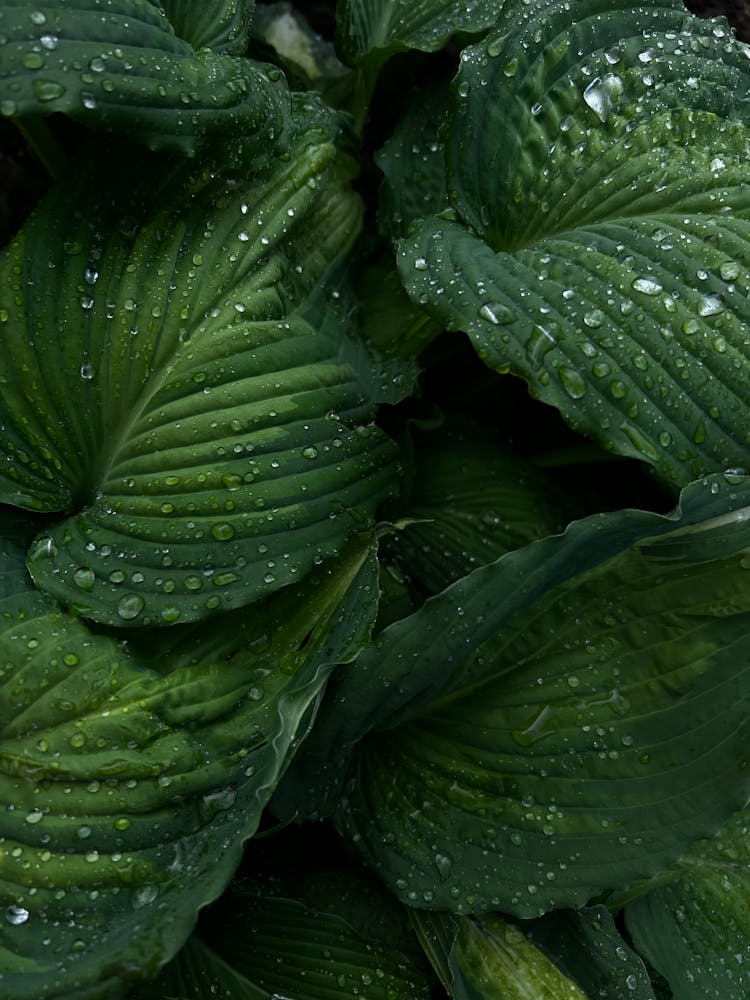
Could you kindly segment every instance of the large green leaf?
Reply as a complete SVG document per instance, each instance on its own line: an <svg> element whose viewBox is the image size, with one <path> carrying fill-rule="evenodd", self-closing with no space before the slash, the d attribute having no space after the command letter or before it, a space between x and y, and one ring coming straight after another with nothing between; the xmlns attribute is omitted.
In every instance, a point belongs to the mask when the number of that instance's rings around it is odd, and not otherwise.
<svg viewBox="0 0 750 1000"><path fill-rule="evenodd" d="M123 170L110 172L100 160L56 188L8 250L0 266L2 468L0 494L7 503L72 515L44 532L33 548L30 564L36 584L102 622L137 625L195 620L218 608L236 607L297 580L369 522L378 503L393 487L395 448L371 423L375 362L348 336L351 324L335 286L324 283L334 264L350 246L359 228L359 202L351 193L324 114L302 124L291 155L259 178L215 172L209 163L196 171L181 161L125 156Z"/></svg>
<svg viewBox="0 0 750 1000"><path fill-rule="evenodd" d="M345 556L263 603L255 612L235 612L197 632L195 626L160 632L148 656L140 656L108 635L95 634L33 588L24 575L24 540L17 523L4 515L0 574L0 797L6 805L0 817L0 893L4 918L0 926L0 994L18 999L101 997L118 991L121 982L150 976L182 946L200 907L220 894L240 860L244 841L255 832L262 809L314 707L333 662L356 654L374 615L375 565L366 542L354 542Z"/></svg>
<svg viewBox="0 0 750 1000"><path fill-rule="evenodd" d="M742 428L749 414L747 325L750 321L750 189L745 181L750 117L750 49L734 40L724 22L705 22L688 16L678 0L582 0L573 8L562 0L508 4L494 34L464 53L452 94L445 136L447 187L455 218L427 217L401 245L400 268L408 292L451 328L467 331L484 362L499 371L522 374L537 397L558 407L566 421L612 450L652 462L665 478L680 486L704 473L748 464L748 445Z"/></svg>
<svg viewBox="0 0 750 1000"><path fill-rule="evenodd" d="M627 926L637 946L653 966L667 978L677 1000L744 1000L750 993L750 809L746 808L730 820L712 840L699 842L687 852L669 878L647 895L626 907Z"/></svg>
<svg viewBox="0 0 750 1000"><path fill-rule="evenodd" d="M289 113L288 92L281 73L273 67L204 49L196 53L191 44L176 35L160 4L153 0L78 0L74 5L62 0L50 0L42 5L14 0L5 0L0 6L0 113L6 117L41 116L62 112L94 128L124 132L153 149L172 149L193 155L205 141L262 158L284 133Z"/></svg>
<svg viewBox="0 0 750 1000"><path fill-rule="evenodd" d="M659 872L742 803L748 786L747 673L750 651L748 565L750 481L711 478L685 489L679 513L666 517L633 510L575 521L563 535L538 541L472 573L427 602L412 616L387 628L353 666L337 674L314 729L275 799L278 813L336 814L336 824L406 903L467 913L499 909L524 917L586 902L595 894Z"/></svg>
<svg viewBox="0 0 750 1000"><path fill-rule="evenodd" d="M428 971L409 957L408 941L396 941L394 929L403 925L398 904L354 871L354 875L341 871L324 880L312 874L306 885L290 886L287 879L238 882L212 911L185 948L149 989L149 997L179 996L188 1000L209 1000L217 994L230 1000L268 1000L270 995L297 1000L344 1000L354 995L367 1000L429 1000L432 984Z"/></svg>
<svg viewBox="0 0 750 1000"><path fill-rule="evenodd" d="M395 51L411 48L431 52L441 48L456 31L477 32L492 26L507 0L485 0L468 4L462 0L341 0L337 5L337 45L344 59L353 65L369 55L382 60Z"/></svg>

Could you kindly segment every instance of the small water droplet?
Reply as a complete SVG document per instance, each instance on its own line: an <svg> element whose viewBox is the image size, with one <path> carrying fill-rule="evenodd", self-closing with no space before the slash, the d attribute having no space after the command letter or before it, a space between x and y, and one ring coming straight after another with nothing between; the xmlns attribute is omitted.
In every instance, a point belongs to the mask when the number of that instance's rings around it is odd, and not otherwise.
<svg viewBox="0 0 750 1000"><path fill-rule="evenodd" d="M80 377L85 380L90 381L94 379L95 374L95 370L93 365L89 363L85 363L80 366L79 371Z"/></svg>
<svg viewBox="0 0 750 1000"><path fill-rule="evenodd" d="M5 918L8 923L14 926L18 926L24 924L29 918L29 911L23 907L15 905L9 905L5 912Z"/></svg>

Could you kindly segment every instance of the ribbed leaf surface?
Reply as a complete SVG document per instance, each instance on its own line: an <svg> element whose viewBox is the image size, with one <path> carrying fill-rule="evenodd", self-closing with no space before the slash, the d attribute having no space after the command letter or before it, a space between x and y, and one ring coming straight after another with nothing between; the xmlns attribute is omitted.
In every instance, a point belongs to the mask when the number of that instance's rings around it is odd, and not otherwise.
<svg viewBox="0 0 750 1000"><path fill-rule="evenodd" d="M627 926L637 946L653 966L667 978L675 997L683 1000L744 1000L750 990L750 810L745 809L730 820L712 840L698 843L682 858L672 878L626 908Z"/></svg>
<svg viewBox="0 0 750 1000"><path fill-rule="evenodd" d="M242 610L203 630L174 629L166 642L155 640L149 655L134 654L120 641L90 631L23 579L24 545L9 538L20 530L5 518L0 583L0 648L4 665L0 681L0 796L6 805L0 818L0 893L4 918L0 924L0 994L19 1000L109 996L122 982L152 975L185 941L200 907L220 894L239 862L244 841L254 833L263 807L288 760L290 749L333 664L357 653L372 617L376 583L366 544L357 543L340 562L264 603L255 615Z"/></svg>
<svg viewBox="0 0 750 1000"><path fill-rule="evenodd" d="M410 48L430 52L441 48L455 31L478 32L491 26L504 6L505 0L473 0L469 3L458 0L342 0L337 5L337 44L344 59L353 64L365 57L381 50L387 52Z"/></svg>
<svg viewBox="0 0 750 1000"><path fill-rule="evenodd" d="M658 872L742 803L747 790L747 664L750 655L746 516L750 487L746 479L737 488L718 477L685 490L680 516L666 517L634 511L592 517L572 524L565 534L534 543L474 572L427 602L418 612L386 629L350 670L338 674L313 731L283 786L286 806L323 814L336 808L336 823L406 903L467 913L498 909L528 918L555 907L580 905L599 892ZM347 747L354 747L354 761L347 771Z"/></svg>
<svg viewBox="0 0 750 1000"><path fill-rule="evenodd" d="M190 0L161 0L161 4L176 34L190 43L194 49L209 48L218 51L243 55L246 48L255 5L254 0L216 0L210 3L200 4Z"/></svg>
<svg viewBox="0 0 750 1000"><path fill-rule="evenodd" d="M488 366L524 376L536 396L558 407L566 420L613 451L649 460L666 479L681 486L702 473L748 464L747 442L740 429L750 406L747 384L750 265L750 191L745 180L750 134L750 49L734 40L725 25L690 18L679 3L655 1L638 5L622 0L586 0L575 5L549 0L541 4L511 3L491 37L463 54L446 129L447 187L458 222L431 216L401 245L400 268L408 292L451 328L467 331Z"/></svg>
<svg viewBox="0 0 750 1000"><path fill-rule="evenodd" d="M233 29L243 27L226 20L230 3L190 5L203 11L201 18L185 11L187 4L175 4L176 27L191 32L183 38L177 35L160 4L151 0L53 0L39 5L18 0L5 0L0 6L0 115L12 117L62 112L96 129L120 131L154 149L172 149L193 155L206 140L262 158L284 133L289 113L289 95L280 71L262 64L204 49L196 53L190 41L205 44L215 41L230 47ZM248 12L237 9L237 18L244 22Z"/></svg>
<svg viewBox="0 0 750 1000"><path fill-rule="evenodd" d="M358 910L370 927L377 914L386 922L396 902L360 891L356 881L352 888L343 874L338 883L343 896L349 894L344 907L336 896L319 892L314 900L305 902L290 894L283 884L238 884L212 913L200 936L194 935L185 949L160 977L155 995L178 995L186 1000L209 1000L217 994L231 1000L277 996L305 1000L346 1000L354 995L367 1000L429 1000L432 984L427 973L390 941L364 935L351 921L352 911Z"/></svg>
<svg viewBox="0 0 750 1000"><path fill-rule="evenodd" d="M324 288L325 275L353 241L359 222L359 203L337 176L338 161L330 132L316 126L298 137L294 154L261 179L215 173L208 167L195 171L167 160L126 161L124 170L97 183L88 171L57 187L7 252L0 266L3 350L0 365L3 468L0 480L3 501L34 509L77 513L44 532L32 551L30 566L38 585L102 622L137 625L195 620L218 608L237 607L300 578L366 524L393 481L395 448L370 424L372 372L366 355L349 340L347 315L336 309L336 288Z"/></svg>

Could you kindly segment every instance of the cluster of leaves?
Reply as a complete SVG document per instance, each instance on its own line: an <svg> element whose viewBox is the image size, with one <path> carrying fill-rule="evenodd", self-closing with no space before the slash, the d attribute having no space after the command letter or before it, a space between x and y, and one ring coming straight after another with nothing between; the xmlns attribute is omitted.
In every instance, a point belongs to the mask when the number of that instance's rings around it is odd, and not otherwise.
<svg viewBox="0 0 750 1000"><path fill-rule="evenodd" d="M0 115L16 123L55 181L0 257L0 994L16 1000L90 1000L101 997L452 1000L744 1000L750 992L750 743L747 723L750 645L750 51L721 20L696 20L678 0L338 0L335 45L288 3L169 0L0 2Z"/></svg>

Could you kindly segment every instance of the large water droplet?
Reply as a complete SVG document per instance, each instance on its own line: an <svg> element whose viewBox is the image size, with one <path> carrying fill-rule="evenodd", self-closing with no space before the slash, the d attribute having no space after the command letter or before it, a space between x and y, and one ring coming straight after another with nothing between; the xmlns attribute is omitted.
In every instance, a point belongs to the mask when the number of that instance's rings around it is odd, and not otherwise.
<svg viewBox="0 0 750 1000"><path fill-rule="evenodd" d="M559 373L560 380L569 396L574 399L579 399L583 397L587 390L586 382L580 373L574 369L565 366L560 368Z"/></svg>
<svg viewBox="0 0 750 1000"><path fill-rule="evenodd" d="M144 598L136 594L125 594L118 603L117 612L119 617L125 620L133 620L140 614L145 605Z"/></svg>
<svg viewBox="0 0 750 1000"><path fill-rule="evenodd" d="M23 907L15 905L10 905L5 912L5 918L8 923L15 926L23 924L29 919L29 911Z"/></svg>
<svg viewBox="0 0 750 1000"><path fill-rule="evenodd" d="M583 93L584 100L602 122L606 122L613 108L622 95L624 87L621 78L614 74L606 74L603 78L598 77L588 84Z"/></svg>
<svg viewBox="0 0 750 1000"><path fill-rule="evenodd" d="M705 317L718 314L723 311L724 306L720 296L713 294L706 294L701 297L698 308L698 312L701 317Z"/></svg>
<svg viewBox="0 0 750 1000"><path fill-rule="evenodd" d="M483 319L495 325L504 325L513 322L514 314L507 307L500 303L492 302L487 302L480 307L477 314Z"/></svg>
<svg viewBox="0 0 750 1000"><path fill-rule="evenodd" d="M650 278L640 277L633 281L632 286L633 289L649 296L654 296L659 294L662 290L662 285L658 282Z"/></svg>

